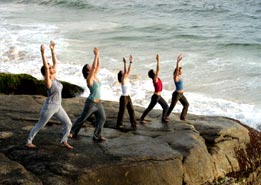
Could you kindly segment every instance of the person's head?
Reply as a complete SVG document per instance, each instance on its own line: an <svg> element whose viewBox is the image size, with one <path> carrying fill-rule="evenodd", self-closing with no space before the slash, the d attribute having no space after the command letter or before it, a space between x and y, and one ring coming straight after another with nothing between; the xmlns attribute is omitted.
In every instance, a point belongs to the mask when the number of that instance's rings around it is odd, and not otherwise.
<svg viewBox="0 0 261 185"><path fill-rule="evenodd" d="M55 72L55 71L52 66L48 63L48 67L49 67L50 74L54 74ZM43 65L40 70L42 75L45 76L45 68Z"/></svg>
<svg viewBox="0 0 261 185"><path fill-rule="evenodd" d="M88 76L91 69L90 68L89 64L85 64L82 69L82 73L85 79L87 79Z"/></svg>
<svg viewBox="0 0 261 185"><path fill-rule="evenodd" d="M121 69L118 73L118 80L121 84L122 80L123 72Z"/></svg>
<svg viewBox="0 0 261 185"><path fill-rule="evenodd" d="M181 75L182 73L182 67L179 67L178 70L177 75ZM177 69L175 69L173 75L176 74Z"/></svg>
<svg viewBox="0 0 261 185"><path fill-rule="evenodd" d="M153 69L152 69L148 71L148 74L149 78L154 79L155 75L155 73Z"/></svg>

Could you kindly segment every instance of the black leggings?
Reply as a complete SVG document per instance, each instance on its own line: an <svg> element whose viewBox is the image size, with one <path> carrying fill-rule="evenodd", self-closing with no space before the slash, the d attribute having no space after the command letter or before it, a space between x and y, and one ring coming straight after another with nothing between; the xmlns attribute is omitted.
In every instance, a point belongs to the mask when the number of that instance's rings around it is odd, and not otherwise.
<svg viewBox="0 0 261 185"><path fill-rule="evenodd" d="M159 103L163 109L162 118L162 120L165 120L167 111L169 107L167 103L160 95L154 94L153 94L151 98L151 101L149 105L142 115L141 117L141 121L143 121L146 116L154 107L157 103Z"/></svg>
<svg viewBox="0 0 261 185"><path fill-rule="evenodd" d="M180 116L181 121L182 120L185 120L186 118L187 113L189 105L189 104L186 98L183 94L184 93L179 93L176 91L174 91L172 95L172 100L169 108L167 114L168 117L170 113L171 113L178 101L180 101L183 106L182 112Z"/></svg>
<svg viewBox="0 0 261 185"><path fill-rule="evenodd" d="M132 126L133 126L137 125L136 121L135 114L131 98L129 97L131 96L122 96L120 97L119 110L117 120L117 126L121 126L123 123L123 119L125 111L126 106L128 111L129 115L129 118Z"/></svg>

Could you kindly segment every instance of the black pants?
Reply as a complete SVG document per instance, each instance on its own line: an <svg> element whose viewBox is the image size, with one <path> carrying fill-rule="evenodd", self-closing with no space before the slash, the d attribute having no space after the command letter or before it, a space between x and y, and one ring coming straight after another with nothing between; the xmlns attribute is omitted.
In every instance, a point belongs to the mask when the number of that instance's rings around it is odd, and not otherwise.
<svg viewBox="0 0 261 185"><path fill-rule="evenodd" d="M117 126L121 126L123 123L123 119L125 111L126 106L129 114L129 116L130 122L132 126L136 126L137 124L135 116L135 114L131 98L129 97L131 96L122 96L120 97L119 110L117 120Z"/></svg>
<svg viewBox="0 0 261 185"><path fill-rule="evenodd" d="M169 107L168 106L167 102L159 95L153 94L151 98L151 101L149 105L142 115L141 117L141 121L143 121L146 116L154 107L157 103L159 103L163 109L162 117L162 121L164 121L165 120L167 111Z"/></svg>
<svg viewBox="0 0 261 185"><path fill-rule="evenodd" d="M182 120L185 120L187 113L189 105L189 104L186 98L183 94L184 93L179 93L176 91L174 91L172 95L172 100L169 108L167 114L168 117L169 115L172 111L174 108L177 102L180 101L183 106L182 112L180 116L181 121Z"/></svg>

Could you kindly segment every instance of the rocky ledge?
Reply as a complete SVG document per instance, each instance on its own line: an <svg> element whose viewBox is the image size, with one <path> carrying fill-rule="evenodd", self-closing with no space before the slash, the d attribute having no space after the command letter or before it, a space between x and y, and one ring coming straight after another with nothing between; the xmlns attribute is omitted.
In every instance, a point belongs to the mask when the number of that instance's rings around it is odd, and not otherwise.
<svg viewBox="0 0 261 185"><path fill-rule="evenodd" d="M45 97L33 95L0 95L0 184L33 184L60 185L64 184L117 185L185 185L249 184L256 185L261 184L261 133L242 124L238 121L223 117L217 117L189 115L186 121L178 121L178 115L172 114L168 124L159 123L161 111L153 110L148 117L152 122L145 126L140 125L138 129L132 130L128 121L126 112L125 117L124 127L121 131L114 129L118 110L118 102L103 101L107 117L106 125L103 132L108 141L98 144L92 142L94 116L89 119L81 130L77 139L70 139L69 143L75 147L71 150L62 147L59 143L61 136L61 127L59 122L54 119L50 120L47 126L39 132L34 141L37 146L36 150L25 148L25 142L30 130L38 120L39 112ZM85 98L63 99L63 105L73 122L80 113L84 105ZM137 118L145 109L141 107L135 107Z"/></svg>

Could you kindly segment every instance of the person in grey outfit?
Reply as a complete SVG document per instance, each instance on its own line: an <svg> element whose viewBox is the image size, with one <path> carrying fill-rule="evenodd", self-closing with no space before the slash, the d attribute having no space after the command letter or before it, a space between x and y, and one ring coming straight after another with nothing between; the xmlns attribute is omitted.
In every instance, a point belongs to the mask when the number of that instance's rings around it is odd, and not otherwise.
<svg viewBox="0 0 261 185"><path fill-rule="evenodd" d="M78 117L73 126L70 134L69 137L74 138L76 137L82 126L85 120L86 120L93 114L94 114L96 119L95 130L93 136L93 141L98 142L102 142L107 140L106 138L101 135L102 130L106 119L104 108L101 102L101 94L100 90L101 86L101 82L99 80L96 75L99 69L100 63L99 51L98 48L94 48L93 52L94 52L95 57L91 68L88 64L84 64L82 71L83 75L86 80L87 85L90 91L90 94L87 99L86 99L84 108L80 116Z"/></svg>
<svg viewBox="0 0 261 185"><path fill-rule="evenodd" d="M53 64L52 67L48 62L47 64L47 60L45 56L45 46L41 44L41 54L43 63L43 67L41 68L41 72L45 79L45 85L47 89L47 92L48 96L43 105L41 109L39 121L36 124L32 129L29 134L27 141L26 146L30 148L34 148L37 146L33 144L33 140L36 135L40 130L42 128L46 125L52 116L55 116L62 123L63 135L61 142L64 146L70 149L73 148L68 142L68 138L72 125L71 121L61 104L62 100L62 96L61 94L63 86L62 85L56 78L57 58L56 60L55 49L55 42L51 41L49 46L51 50L51 52Z"/></svg>

